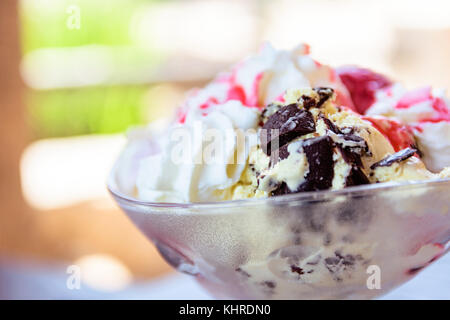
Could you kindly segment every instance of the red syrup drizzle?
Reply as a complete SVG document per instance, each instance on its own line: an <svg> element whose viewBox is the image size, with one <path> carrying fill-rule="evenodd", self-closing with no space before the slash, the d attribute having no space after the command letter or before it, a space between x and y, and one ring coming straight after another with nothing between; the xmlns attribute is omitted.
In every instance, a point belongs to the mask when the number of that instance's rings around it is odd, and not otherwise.
<svg viewBox="0 0 450 320"><path fill-rule="evenodd" d="M373 72L370 70L353 66L347 66L336 69L337 74L349 92L356 111L361 114L364 114L369 107L375 102L375 95L376 91L391 86L392 82L383 75Z"/></svg>
<svg viewBox="0 0 450 320"><path fill-rule="evenodd" d="M382 117L376 117L364 116L361 118L368 121L388 139L396 152L411 146L414 145L414 138L412 130L409 126L404 125L397 121Z"/></svg>

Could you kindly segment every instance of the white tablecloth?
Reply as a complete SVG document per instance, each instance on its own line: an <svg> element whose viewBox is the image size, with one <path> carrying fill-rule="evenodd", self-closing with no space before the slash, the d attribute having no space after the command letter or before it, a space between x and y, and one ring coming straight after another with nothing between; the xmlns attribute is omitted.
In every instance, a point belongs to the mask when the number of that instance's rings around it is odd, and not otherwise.
<svg viewBox="0 0 450 320"><path fill-rule="evenodd" d="M151 281L136 283L119 292L108 293L96 291L86 286L82 286L80 290L69 290L66 286L67 275L63 266L32 266L28 264L7 262L0 262L0 299L212 299L209 295L198 285L192 277L176 273ZM410 281L381 298L382 299L450 299L450 254L447 254L422 272Z"/></svg>

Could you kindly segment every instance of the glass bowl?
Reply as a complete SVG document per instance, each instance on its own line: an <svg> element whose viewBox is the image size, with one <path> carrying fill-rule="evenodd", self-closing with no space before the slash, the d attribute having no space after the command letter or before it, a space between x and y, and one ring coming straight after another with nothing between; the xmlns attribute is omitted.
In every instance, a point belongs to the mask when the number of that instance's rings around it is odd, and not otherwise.
<svg viewBox="0 0 450 320"><path fill-rule="evenodd" d="M112 173L107 187L119 205L140 230L154 243L165 260L179 271L192 275L216 298L247 299L365 299L379 296L410 279L421 270L447 251L450 238L450 179L392 185L386 184L352 187L342 190L298 193L270 198L194 204L158 203L139 201L121 193L118 189Z"/></svg>

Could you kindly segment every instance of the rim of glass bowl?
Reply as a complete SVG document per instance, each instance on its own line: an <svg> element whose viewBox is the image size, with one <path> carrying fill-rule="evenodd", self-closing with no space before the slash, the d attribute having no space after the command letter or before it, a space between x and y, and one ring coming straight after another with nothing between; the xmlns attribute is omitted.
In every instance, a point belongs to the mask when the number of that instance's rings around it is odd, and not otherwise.
<svg viewBox="0 0 450 320"><path fill-rule="evenodd" d="M109 191L117 200L125 202L131 205L137 205L158 208L174 208L205 209L223 208L227 207L258 206L263 204L272 205L279 205L296 203L301 202L316 202L340 196L345 196L358 197L379 192L395 190L395 191L419 189L426 187L450 186L450 178L415 181L411 181L400 183L379 183L349 187L338 190L332 190L312 191L282 195L274 197L245 199L221 201L209 202L181 203L159 202L144 201L129 196L119 191L116 184L113 170L108 178L107 187Z"/></svg>

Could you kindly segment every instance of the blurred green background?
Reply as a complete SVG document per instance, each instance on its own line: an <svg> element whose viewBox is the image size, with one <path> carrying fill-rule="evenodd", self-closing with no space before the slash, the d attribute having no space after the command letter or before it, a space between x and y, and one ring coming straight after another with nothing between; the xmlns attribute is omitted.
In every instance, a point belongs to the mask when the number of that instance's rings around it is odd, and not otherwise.
<svg viewBox="0 0 450 320"><path fill-rule="evenodd" d="M144 66L148 69L162 62L162 53L147 44L144 48L132 40L130 29L133 17L141 7L159 1L125 0L107 0L93 1L87 0L63 1L21 1L22 52L25 57L37 52L52 53L46 48L58 53L59 49L68 49L56 57L64 60L64 53L70 53L70 49L85 48L92 51L99 47L107 50L111 59L110 63L120 70L123 67L138 69ZM144 99L149 89L149 84L123 81L117 84L105 78L103 82L85 86L76 84L59 87L31 87L26 94L26 101L29 112L29 119L34 139L100 133L110 133L121 132L131 125L142 124L152 119L152 114L146 111L151 107L146 102L158 99ZM79 12L80 28L68 26L68 19L72 14L75 19ZM45 67L41 73L37 75L38 80L46 77ZM30 64L39 64L40 60L33 59ZM70 10L71 5L75 5L76 11ZM41 70L38 65L34 69Z"/></svg>

